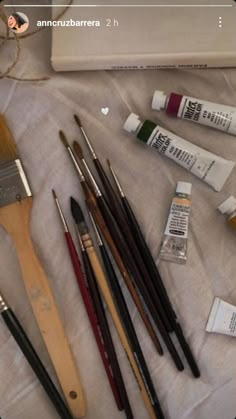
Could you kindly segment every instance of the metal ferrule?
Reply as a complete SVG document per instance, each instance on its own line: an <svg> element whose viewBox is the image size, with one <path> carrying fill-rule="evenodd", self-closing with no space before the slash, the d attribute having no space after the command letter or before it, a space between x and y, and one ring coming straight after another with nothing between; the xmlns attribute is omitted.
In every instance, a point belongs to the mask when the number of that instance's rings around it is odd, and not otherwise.
<svg viewBox="0 0 236 419"><path fill-rule="evenodd" d="M85 181L85 178L82 172L75 156L75 155L70 147L67 148L72 160L77 171L79 175L80 179L81 182Z"/></svg>
<svg viewBox="0 0 236 419"><path fill-rule="evenodd" d="M91 213L90 211L89 213L90 217L94 230L96 238L98 245L99 246L103 246L103 242L101 236L99 232L95 221L92 214Z"/></svg>
<svg viewBox="0 0 236 419"><path fill-rule="evenodd" d="M109 165L110 169L110 170L116 185L119 193L122 198L126 197L125 196L121 186L117 177L112 167L110 166Z"/></svg>
<svg viewBox="0 0 236 419"><path fill-rule="evenodd" d="M98 197L102 196L101 192L96 182L94 177L91 172L85 160L86 159L82 159L83 164L85 169L87 173L92 186L94 190L94 192L96 196L97 197Z"/></svg>
<svg viewBox="0 0 236 419"><path fill-rule="evenodd" d="M64 229L65 232L69 232L69 231L65 218L60 205L58 198L56 196L55 201L55 202L57 206L60 217L63 225Z"/></svg>
<svg viewBox="0 0 236 419"><path fill-rule="evenodd" d="M7 305L7 304L4 300L3 296L1 294L0 297L0 314L5 311L9 308Z"/></svg>
<svg viewBox="0 0 236 419"><path fill-rule="evenodd" d="M32 193L24 170L20 159L15 159L17 160L0 165L0 207L3 207L32 196Z"/></svg>
<svg viewBox="0 0 236 419"><path fill-rule="evenodd" d="M83 127L81 126L80 128L83 135L86 143L88 147L89 151L90 152L93 159L97 159L97 158L96 154L89 140Z"/></svg>
<svg viewBox="0 0 236 419"><path fill-rule="evenodd" d="M85 247L84 246L81 238L79 232L78 233L78 229L77 227L77 232L78 234L77 235L81 251L84 252L85 251Z"/></svg>

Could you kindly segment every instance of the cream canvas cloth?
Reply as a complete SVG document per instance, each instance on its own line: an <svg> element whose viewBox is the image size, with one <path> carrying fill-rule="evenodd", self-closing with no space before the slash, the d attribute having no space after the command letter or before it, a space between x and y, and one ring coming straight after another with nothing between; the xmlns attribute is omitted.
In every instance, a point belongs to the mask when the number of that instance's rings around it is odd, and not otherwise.
<svg viewBox="0 0 236 419"><path fill-rule="evenodd" d="M25 78L48 74L51 80L40 83L24 83L8 79L0 80L0 112L4 113L15 139L34 194L34 202L31 223L32 236L37 252L48 275L77 364L86 394L88 405L87 419L120 419L126 416L117 410L86 314L71 265L60 222L51 194L52 187L56 190L75 240L75 234L69 206L69 197L74 196L85 210L84 199L76 173L58 137L58 132L62 127L70 141L79 140L92 168L88 152L78 129L73 120L73 114L78 113L104 167L108 157L118 175L156 261L171 201L177 181L187 181L193 183L193 203L191 217L187 266L180 266L166 262L159 263L159 268L170 298L201 371L201 379L195 380L180 350L185 367L185 372L178 373L164 345L165 356L161 357L156 353L124 283L122 287L166 419L234 419L236 415L236 342L234 338L204 332L208 317L215 295L236 305L236 260L235 256L236 242L235 233L228 228L223 217L216 210L217 206L231 194L236 194L235 184L236 174L234 170L221 193L217 193L201 181L124 132L122 126L131 111L157 122L186 139L225 158L236 160L236 138L229 135L159 114L151 110L151 98L155 88L169 92L174 91L229 105L236 105L236 69L135 71L119 72L90 72L55 74L50 67L50 30L46 30L22 42L21 57L13 73ZM52 419L58 416L2 320L0 326L0 416L4 419ZM1 228L0 233L0 287L20 320L53 379L58 383L26 295L13 243ZM149 419L132 372L108 314L115 345L135 419ZM8 44L1 52L1 66L6 65L13 56L13 47ZM109 106L107 117L100 110Z"/></svg>

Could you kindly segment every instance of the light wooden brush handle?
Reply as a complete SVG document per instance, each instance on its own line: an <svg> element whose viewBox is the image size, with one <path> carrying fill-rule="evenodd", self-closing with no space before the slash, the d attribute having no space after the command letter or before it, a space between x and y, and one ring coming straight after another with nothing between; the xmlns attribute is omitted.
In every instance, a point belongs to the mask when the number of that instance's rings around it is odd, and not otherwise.
<svg viewBox="0 0 236 419"><path fill-rule="evenodd" d="M6 207L0 208L0 223L7 231L13 239L16 247L26 289L30 301L43 338L55 369L59 381L68 404L74 417L79 418L85 416L86 412L86 405L83 391L77 369L60 317L54 297L50 288L49 282L36 254L31 240L29 223L32 204L32 198L28 198L19 203L15 203Z"/></svg>
<svg viewBox="0 0 236 419"><path fill-rule="evenodd" d="M102 267L99 260L96 252L89 235L87 234L81 237L85 248L88 255L95 275L102 292L105 301L108 306L111 315L124 349L127 355L132 368L137 380L142 396L151 419L157 419L155 414L144 383L141 375L135 358L126 335L124 328L121 321L117 310L109 287Z"/></svg>

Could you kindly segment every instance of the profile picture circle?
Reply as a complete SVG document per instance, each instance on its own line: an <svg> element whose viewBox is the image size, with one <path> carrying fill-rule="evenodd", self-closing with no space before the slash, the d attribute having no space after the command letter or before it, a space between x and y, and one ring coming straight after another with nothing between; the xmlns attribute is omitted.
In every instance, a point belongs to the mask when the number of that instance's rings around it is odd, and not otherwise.
<svg viewBox="0 0 236 419"><path fill-rule="evenodd" d="M28 29L29 25L29 20L27 16L23 13L19 12L15 12L10 15L8 19L8 26L14 33L19 34L24 32Z"/></svg>

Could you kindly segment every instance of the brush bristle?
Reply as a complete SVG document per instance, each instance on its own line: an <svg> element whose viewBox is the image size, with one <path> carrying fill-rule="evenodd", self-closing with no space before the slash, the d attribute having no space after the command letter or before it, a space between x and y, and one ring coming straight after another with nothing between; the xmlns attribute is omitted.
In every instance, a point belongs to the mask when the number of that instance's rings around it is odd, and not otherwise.
<svg viewBox="0 0 236 419"><path fill-rule="evenodd" d="M56 193L54 189L52 189L52 194L55 200L56 198L57 200L57 196Z"/></svg>
<svg viewBox="0 0 236 419"><path fill-rule="evenodd" d="M73 143L73 148L75 152L79 158L80 160L84 159L83 152L81 147L79 143L75 141Z"/></svg>
<svg viewBox="0 0 236 419"><path fill-rule="evenodd" d="M77 201L72 197L70 199L71 208L71 212L76 224L81 224L79 223L85 222L84 216L82 211Z"/></svg>
<svg viewBox="0 0 236 419"><path fill-rule="evenodd" d="M62 130L59 131L59 136L62 142L67 149L69 146L69 144L67 140L66 136Z"/></svg>
<svg viewBox="0 0 236 419"><path fill-rule="evenodd" d="M17 159L18 158L18 154L17 150L12 134L11 134L7 124L5 118L1 113L0 116L0 164Z"/></svg>
<svg viewBox="0 0 236 419"><path fill-rule="evenodd" d="M75 113L74 118L79 127L81 128L82 126L80 119L79 120L78 114L77 116Z"/></svg>

